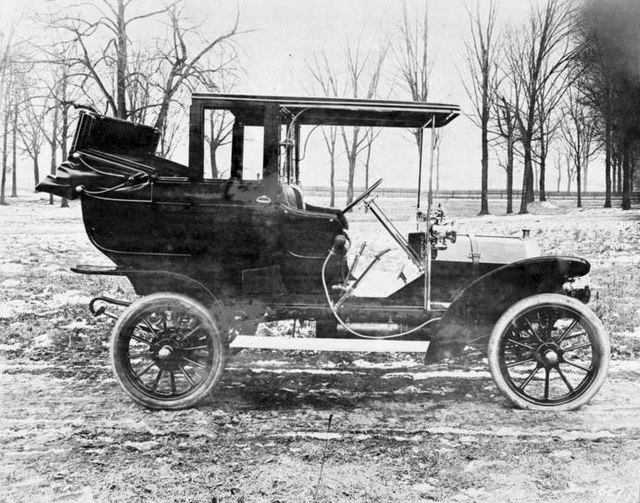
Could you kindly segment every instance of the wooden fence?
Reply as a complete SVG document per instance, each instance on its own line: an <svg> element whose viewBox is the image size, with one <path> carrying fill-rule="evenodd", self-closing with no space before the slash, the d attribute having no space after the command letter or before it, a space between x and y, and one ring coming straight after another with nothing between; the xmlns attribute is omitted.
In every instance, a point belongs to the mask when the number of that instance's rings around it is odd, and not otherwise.
<svg viewBox="0 0 640 503"><path fill-rule="evenodd" d="M440 190L434 192L434 198L443 199L456 199L479 200L481 196L481 190ZM381 188L376 189L377 194L387 197L410 198L416 198L417 194L416 189L406 188ZM581 197L583 205L590 206L604 204L605 192L597 191L582 192ZM547 201L566 201L577 200L577 192L555 191L547 191ZM331 190L327 187L309 186L304 188L305 194L320 196L329 196ZM488 190L488 196L489 200L498 200L507 199L507 190ZM621 205L622 193L612 193L612 205L617 206ZM640 192L632 192L631 197L632 204L640 204ZM346 197L346 188L340 187L335 190L336 197L341 198ZM520 191L514 191L513 196L514 204L520 201ZM356 195L364 191L364 187L354 188L354 194ZM535 191L535 199L539 201L539 194ZM426 190L421 194L426 198Z"/></svg>

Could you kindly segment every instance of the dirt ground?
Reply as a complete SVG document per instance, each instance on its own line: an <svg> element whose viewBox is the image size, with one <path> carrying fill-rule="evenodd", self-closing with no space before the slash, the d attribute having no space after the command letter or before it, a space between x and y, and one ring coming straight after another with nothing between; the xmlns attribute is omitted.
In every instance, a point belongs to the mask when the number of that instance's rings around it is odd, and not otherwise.
<svg viewBox="0 0 640 503"><path fill-rule="evenodd" d="M640 211L592 210L582 212L548 208L527 216L467 218L458 223L480 231L513 234L528 227L545 253L577 254L592 261L591 281L595 291L592 306L612 335L613 357L608 381L588 406L571 413L536 413L513 409L496 389L481 357L425 367L420 355L313 353L244 350L232 358L216 394L199 408L177 412L152 412L135 405L116 384L108 364L107 343L112 321L92 318L85 305L93 294L106 293L116 297L132 297L131 288L120 279L74 276L67 268L78 263L107 263L86 239L77 204L68 209L53 208L33 197L22 197L0 212L0 502L182 501L187 502L411 502L415 501L506 502L640 502L640 313L638 299L640 288ZM353 217L367 233L374 226L360 212Z"/></svg>

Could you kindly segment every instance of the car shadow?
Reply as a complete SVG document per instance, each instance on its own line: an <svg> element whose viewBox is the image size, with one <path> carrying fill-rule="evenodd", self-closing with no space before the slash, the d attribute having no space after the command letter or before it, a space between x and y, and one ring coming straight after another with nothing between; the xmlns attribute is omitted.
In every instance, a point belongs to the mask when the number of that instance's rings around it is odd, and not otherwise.
<svg viewBox="0 0 640 503"><path fill-rule="evenodd" d="M269 410L310 408L324 410L337 408L348 410L373 406L382 403L428 408L441 408L457 400L467 400L471 397L488 398L490 393L486 389L491 382L490 376L484 374L468 376L462 371L459 377L449 375L424 378L419 367L389 369L344 367L330 371L322 369L260 369L232 368L227 371L206 405L218 406L222 405L238 409L250 409Z"/></svg>

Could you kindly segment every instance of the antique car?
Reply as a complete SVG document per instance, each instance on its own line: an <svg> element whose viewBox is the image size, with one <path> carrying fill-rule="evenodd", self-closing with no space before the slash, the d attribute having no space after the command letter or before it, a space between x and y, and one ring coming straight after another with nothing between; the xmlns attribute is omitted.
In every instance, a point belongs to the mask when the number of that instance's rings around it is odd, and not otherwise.
<svg viewBox="0 0 640 503"><path fill-rule="evenodd" d="M424 348L427 363L457 356L465 347L485 347L490 370L498 389L518 407L539 410L571 410L586 404L598 391L606 376L609 359L608 335L599 319L587 306L590 288L580 284L591 268L586 259L564 256L540 256L529 237L496 237L457 233L433 202L433 154L425 170L429 188L424 209L421 204L422 181L417 185L416 232L402 233L389 218L373 194L383 181L377 180L342 209L310 204L299 183L304 149L302 132L321 126L412 129L430 141L432 155L438 131L461 113L456 105L376 100L193 94L190 110L188 166L156 156L160 133L154 128L82 111L68 159L36 189L72 199L80 198L85 229L91 242L114 263L113 267L78 265L72 271L84 274L123 276L129 280L140 298L133 301L98 296L90 303L90 311L117 319L111 338L110 354L115 375L126 392L138 403L154 409L178 409L196 405L213 391L222 374L231 347L385 351ZM364 245L350 247L349 216L357 205L364 205L413 268L393 291L378 295L363 294L359 288L388 249L364 253ZM214 114L224 114L231 128L228 167L221 176L205 176L205 148ZM259 323L288 319L315 320L316 337L272 337L255 335ZM119 317L106 309L108 303L126 308ZM423 163L420 155L418 180L422 180ZM257 146L258 157L247 152ZM248 140L249 131L259 140Z"/></svg>

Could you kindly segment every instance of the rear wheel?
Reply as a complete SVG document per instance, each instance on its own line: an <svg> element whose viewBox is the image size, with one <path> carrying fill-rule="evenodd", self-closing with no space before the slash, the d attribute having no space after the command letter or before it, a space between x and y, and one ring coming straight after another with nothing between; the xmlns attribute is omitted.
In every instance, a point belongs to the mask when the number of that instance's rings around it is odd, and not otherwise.
<svg viewBox="0 0 640 503"><path fill-rule="evenodd" d="M138 403L152 409L180 409L194 406L210 393L222 375L227 353L227 336L220 333L211 315L202 305L186 296L170 293L160 293L143 297L129 306L118 320L112 332L110 354L114 372L123 389Z"/></svg>
<svg viewBox="0 0 640 503"><path fill-rule="evenodd" d="M492 376L499 390L518 407L525 409L563 411L576 409L587 403L598 392L606 377L610 353L608 337L602 323L590 309L575 299L556 294L542 294L526 298L516 303L502 315L493 329L488 345L488 360Z"/></svg>

